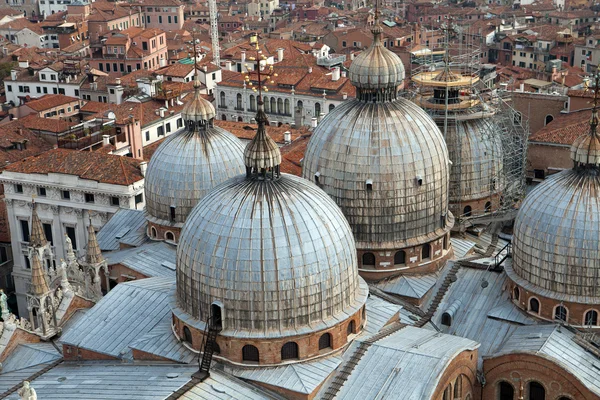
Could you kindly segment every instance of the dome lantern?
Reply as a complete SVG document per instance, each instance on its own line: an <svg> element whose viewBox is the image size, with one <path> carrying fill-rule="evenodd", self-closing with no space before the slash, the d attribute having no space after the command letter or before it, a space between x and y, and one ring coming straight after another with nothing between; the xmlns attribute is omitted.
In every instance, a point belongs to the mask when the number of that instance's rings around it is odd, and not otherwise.
<svg viewBox="0 0 600 400"><path fill-rule="evenodd" d="M200 95L200 82L197 73L194 79L194 94L192 100L186 104L182 110L182 117L186 124L186 128L190 131L196 131L201 130L205 131L208 126L213 126L214 120L216 114L214 106Z"/></svg>

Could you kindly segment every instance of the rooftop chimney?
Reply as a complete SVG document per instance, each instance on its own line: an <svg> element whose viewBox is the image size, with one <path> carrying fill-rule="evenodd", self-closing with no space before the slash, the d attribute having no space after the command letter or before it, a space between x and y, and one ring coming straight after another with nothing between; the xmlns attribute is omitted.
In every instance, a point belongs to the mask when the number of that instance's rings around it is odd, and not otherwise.
<svg viewBox="0 0 600 400"><path fill-rule="evenodd" d="M29 62L28 60L24 60L24 61L19 60L19 64L18 62L20 68L28 68L29 66Z"/></svg>
<svg viewBox="0 0 600 400"><path fill-rule="evenodd" d="M147 168L147 162L145 161L141 161L139 165L140 169L142 175L145 176Z"/></svg>
<svg viewBox="0 0 600 400"><path fill-rule="evenodd" d="M108 146L110 143L110 136L105 134L106 135L102 135L102 142L103 146Z"/></svg>
<svg viewBox="0 0 600 400"><path fill-rule="evenodd" d="M343 100L346 100L347 98L347 93L345 92L343 92L342 95Z"/></svg>
<svg viewBox="0 0 600 400"><path fill-rule="evenodd" d="M308 73L312 73L312 67L308 67Z"/></svg>
<svg viewBox="0 0 600 400"><path fill-rule="evenodd" d="M120 78L116 78L115 81L115 83L117 86L121 85L121 80Z"/></svg>
<svg viewBox="0 0 600 400"><path fill-rule="evenodd" d="M161 118L164 118L165 114L165 112L164 108L160 108L159 110L159 114Z"/></svg>
<svg viewBox="0 0 600 400"><path fill-rule="evenodd" d="M336 67L332 69L332 81L338 81L340 78L340 68L338 67Z"/></svg>
<svg viewBox="0 0 600 400"><path fill-rule="evenodd" d="M291 143L291 133L290 131L286 131L285 133L284 131L284 143L287 144Z"/></svg>
<svg viewBox="0 0 600 400"><path fill-rule="evenodd" d="M278 48L277 51L278 58L278 62L281 62L284 58L284 49L282 48Z"/></svg>
<svg viewBox="0 0 600 400"><path fill-rule="evenodd" d="M318 121L316 117L313 117L311 120L311 126L312 128L316 128L318 123Z"/></svg>
<svg viewBox="0 0 600 400"><path fill-rule="evenodd" d="M245 50L242 50L241 53L241 63L243 64L246 60L246 54Z"/></svg>
<svg viewBox="0 0 600 400"><path fill-rule="evenodd" d="M17 79L17 71L15 70L11 70L11 80L16 81Z"/></svg>
<svg viewBox="0 0 600 400"><path fill-rule="evenodd" d="M341 71L341 77L346 77L346 71Z"/></svg>

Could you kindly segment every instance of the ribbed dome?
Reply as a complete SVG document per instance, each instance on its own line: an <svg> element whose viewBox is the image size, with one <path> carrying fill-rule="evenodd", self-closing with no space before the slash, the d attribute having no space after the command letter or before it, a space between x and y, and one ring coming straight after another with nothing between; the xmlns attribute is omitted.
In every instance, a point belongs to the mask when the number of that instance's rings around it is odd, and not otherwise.
<svg viewBox="0 0 600 400"><path fill-rule="evenodd" d="M446 141L450 159L453 163L450 172L450 203L486 198L500 192L503 186L502 178L503 158L502 145L495 131L501 129L494 124L490 118L482 118L452 121L448 126ZM437 123L443 125L443 121Z"/></svg>
<svg viewBox="0 0 600 400"><path fill-rule="evenodd" d="M355 246L351 231L342 213L332 200L316 186L298 177L283 174L277 179L258 179L239 176L214 189L197 204L184 225L177 250L177 302L179 307L196 319L205 321L209 315L211 303L223 304L223 335L250 337L267 337L293 335L320 329L334 325L362 307L366 300L367 290L363 281L358 276Z"/></svg>
<svg viewBox="0 0 600 400"><path fill-rule="evenodd" d="M581 168L562 172L550 177L531 192L525 199L515 220L513 240L513 261L512 268L507 268L507 272L513 280L524 286L528 283L534 285L533 290L547 289L552 292L546 296L586 303L600 303L600 176L598 168ZM585 300L565 296L587 296Z"/></svg>
<svg viewBox="0 0 600 400"><path fill-rule="evenodd" d="M182 117L184 121L193 121L197 123L207 122L214 118L216 114L214 106L207 100L202 97L198 89L200 84L198 80L194 81L194 86L196 89L191 101L187 102L182 110Z"/></svg>
<svg viewBox="0 0 600 400"><path fill-rule="evenodd" d="M244 151L244 162L246 167L258 170L275 168L281 164L281 153L276 143L266 132L265 126L268 122L267 117L262 108L262 99L259 98L259 110L256 116L256 121L259 122L257 133L253 139L246 147Z"/></svg>
<svg viewBox="0 0 600 400"><path fill-rule="evenodd" d="M383 46L380 39L381 29L378 25L373 28L374 40L372 44L369 48L358 55L353 61L349 70L349 77L354 86L359 89L373 90L378 89L384 89L397 90L397 88L405 78L405 69L400 57Z"/></svg>
<svg viewBox="0 0 600 400"><path fill-rule="evenodd" d="M241 142L232 134L218 127L214 127L210 124L201 132L190 131L185 128L168 137L158 148L152 157L146 173L145 180L146 211L150 220L156 219L159 224L172 223L179 224L183 223L190 212L197 203L209 190L227 180L241 173L245 170L242 157L244 148ZM175 206L175 220L171 219L171 206Z"/></svg>
<svg viewBox="0 0 600 400"><path fill-rule="evenodd" d="M600 166L600 138L595 134L593 135L584 135L576 139L571 148L571 158L575 163L588 164Z"/></svg>
<svg viewBox="0 0 600 400"><path fill-rule="evenodd" d="M390 102L366 102L355 99L346 101L329 113L315 130L309 142L304 158L303 177L313 181L318 180L320 185L339 205L352 227L358 248L384 249L409 247L438 238L451 228L453 217L444 218L448 211L449 160L447 147L435 122L420 108L408 100L400 99Z"/></svg>

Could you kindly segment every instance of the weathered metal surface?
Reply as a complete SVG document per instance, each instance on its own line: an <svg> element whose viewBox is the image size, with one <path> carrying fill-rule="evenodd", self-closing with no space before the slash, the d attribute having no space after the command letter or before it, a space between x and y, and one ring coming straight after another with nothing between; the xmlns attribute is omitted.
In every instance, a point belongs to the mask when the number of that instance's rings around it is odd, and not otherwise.
<svg viewBox="0 0 600 400"><path fill-rule="evenodd" d="M104 254L108 265L121 264L148 277L167 277L174 280L176 272L175 261L176 263L176 248L169 244L162 242L151 242L135 248L130 248Z"/></svg>
<svg viewBox="0 0 600 400"><path fill-rule="evenodd" d="M130 365L111 362L97 362L69 363L63 363L51 369L36 379L32 381L31 386L35 388L39 399L50 400L82 399L91 400L162 400L190 380L192 374L197 370L196 366L162 364L158 365ZM18 400L19 396L15 393L7 398L13 400Z"/></svg>
<svg viewBox="0 0 600 400"><path fill-rule="evenodd" d="M397 398L400 394L402 399L411 400L429 399L438 385L439 380L450 361L463 351L476 349L479 345L472 340L408 326L371 345L340 390L337 399L354 399Z"/></svg>
<svg viewBox="0 0 600 400"><path fill-rule="evenodd" d="M168 298L173 289L174 280L170 278L149 278L141 280L119 284L104 297L61 337L60 342L99 353L121 358L131 359L131 351L129 344L149 332L163 319L170 316L170 310Z"/></svg>
<svg viewBox="0 0 600 400"><path fill-rule="evenodd" d="M212 369L207 379L196 385L178 399L182 400L268 400L275 399L275 397L266 393L259 389L248 384L241 380Z"/></svg>
<svg viewBox="0 0 600 400"><path fill-rule="evenodd" d="M340 364L342 360L340 357L331 356L313 361L292 364L270 368L246 368L225 366L225 372L243 379L267 384L273 386L282 388L299 393L310 394L326 380L329 376Z"/></svg>
<svg viewBox="0 0 600 400"><path fill-rule="evenodd" d="M0 375L0 381L2 381L2 376L6 373L32 367L38 365L42 364L46 365L51 363L62 357L55 347L50 343L27 343L18 345L10 354L2 364L2 372Z"/></svg>
<svg viewBox="0 0 600 400"><path fill-rule="evenodd" d="M353 229L358 248L401 248L428 242L444 234L451 226L448 210L449 159L445 142L436 124L423 110L408 100L401 99L391 102L367 103L355 99L343 103L328 114L315 130L308 145L304 159L303 177L314 182L317 172L319 184L339 205Z"/></svg>
<svg viewBox="0 0 600 400"><path fill-rule="evenodd" d="M434 287L438 278L439 274L422 274L424 275L412 276L401 276L378 282L375 286L387 293L418 299L420 299L430 290Z"/></svg>
<svg viewBox="0 0 600 400"><path fill-rule="evenodd" d="M183 228L177 250L177 302L179 307L197 320L207 320L212 302L220 302L223 308L223 335L265 337L292 335L332 326L360 309L366 300L367 288L358 275L355 246L351 231L342 213L332 200L316 186L298 177L284 174L277 180L246 179L245 175L233 179L208 193L193 210Z"/></svg>
<svg viewBox="0 0 600 400"><path fill-rule="evenodd" d="M152 157L147 170L144 183L146 202L146 210L151 221L164 225L175 224L182 224L195 205L210 189L232 177L243 173L245 169L242 156L244 149L240 141L232 134L218 127L209 126L205 131L191 132L184 128L170 136L160 145ZM171 207L175 207L174 214L175 219L171 218Z"/></svg>
<svg viewBox="0 0 600 400"><path fill-rule="evenodd" d="M179 341L173 333L172 328L172 315L167 315L155 326L148 332L130 344L129 347L137 350L163 358L183 363L191 363L198 356Z"/></svg>
<svg viewBox="0 0 600 400"><path fill-rule="evenodd" d="M507 273L515 273L521 278L537 287L536 292L544 289L550 291L549 297L555 298L560 294L589 298L594 298L591 303L600 304L600 174L596 168L567 170L550 177L527 196L522 205L515 221L513 240L513 258L512 269L507 269Z"/></svg>
<svg viewBox="0 0 600 400"><path fill-rule="evenodd" d="M146 221L143 210L123 209L118 210L97 234L97 240L102 251L110 251L119 250L121 243L136 247L141 245L148 240L146 233Z"/></svg>

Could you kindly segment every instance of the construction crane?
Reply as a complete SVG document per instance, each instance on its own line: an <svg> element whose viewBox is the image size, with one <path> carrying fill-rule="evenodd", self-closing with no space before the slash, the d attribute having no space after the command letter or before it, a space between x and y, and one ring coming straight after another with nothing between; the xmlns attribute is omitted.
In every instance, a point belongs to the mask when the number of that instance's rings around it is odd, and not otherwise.
<svg viewBox="0 0 600 400"><path fill-rule="evenodd" d="M220 68L220 50L218 28L218 12L217 7L216 0L208 0L209 7L210 21L211 35L213 58L213 63Z"/></svg>

